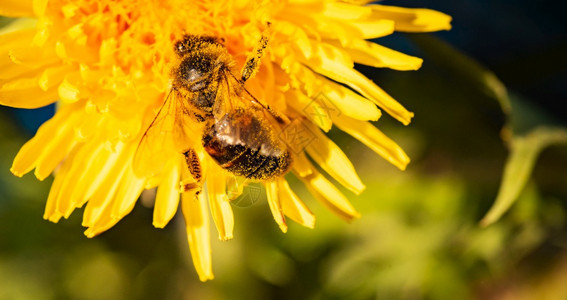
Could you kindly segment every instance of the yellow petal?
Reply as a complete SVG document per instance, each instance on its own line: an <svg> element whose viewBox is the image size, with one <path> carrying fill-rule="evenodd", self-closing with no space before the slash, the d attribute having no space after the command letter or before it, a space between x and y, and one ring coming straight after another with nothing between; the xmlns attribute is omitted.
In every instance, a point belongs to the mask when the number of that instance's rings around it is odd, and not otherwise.
<svg viewBox="0 0 567 300"><path fill-rule="evenodd" d="M278 194L280 200L283 213L290 218L296 222L306 227L310 228L314 228L315 222L315 216L297 195L292 190L287 182L284 178L280 178L277 182Z"/></svg>
<svg viewBox="0 0 567 300"><path fill-rule="evenodd" d="M318 53L319 59L314 59L304 62L313 70L336 81L346 84L367 98L375 103L380 107L405 125L409 124L414 113L408 111L394 99L370 80L360 73L352 68L352 65L348 65L335 60L337 57L333 55L329 55L325 49L332 46L321 46Z"/></svg>
<svg viewBox="0 0 567 300"><path fill-rule="evenodd" d="M46 92L42 91L38 86L37 88L22 90L0 90L0 105L11 106L11 107L20 108L30 109L42 107L51 104L57 100L57 90L53 89Z"/></svg>
<svg viewBox="0 0 567 300"><path fill-rule="evenodd" d="M374 19L370 18L362 21L354 21L349 24L354 27L361 33L360 38L365 39L374 39L386 36L392 34L395 30L395 22L390 20L378 19Z"/></svg>
<svg viewBox="0 0 567 300"><path fill-rule="evenodd" d="M443 30L448 30L452 27L450 23L452 19L450 16L437 11L426 9L419 9L390 6L376 5L372 5L373 14L372 18L383 18L395 21L395 31L420 32L427 32Z"/></svg>
<svg viewBox="0 0 567 300"><path fill-rule="evenodd" d="M68 103L72 103L78 101L80 98L80 92L81 92L76 83L73 83L71 78L76 77L76 73L71 76L67 75L61 84L59 85L58 90L58 94L60 98L61 101Z"/></svg>
<svg viewBox="0 0 567 300"><path fill-rule="evenodd" d="M311 122L315 124L327 133L331 129L332 125L331 118L328 113L329 109L327 107L323 108L318 102L308 97L304 94L298 90L294 89L289 91L285 93L287 102L289 105L302 115L308 118Z"/></svg>
<svg viewBox="0 0 567 300"><path fill-rule="evenodd" d="M280 201L281 201L278 194L278 187L277 182L273 181L268 181L264 183L266 188L267 200L274 219L278 225L282 232L287 233L287 226L284 214L282 209L282 205Z"/></svg>
<svg viewBox="0 0 567 300"><path fill-rule="evenodd" d="M75 159L74 164L69 172L68 181L62 188L58 207L59 211L67 218L75 208L80 207L88 200L90 205L93 209L90 217L85 210L84 226L88 227L95 223L93 218L98 217L99 211L94 209L101 204L90 200L98 190L109 190L120 177L116 176L125 172L125 162L131 154L133 146L128 144L126 148L123 143L118 144L113 150L109 148L94 137L90 143L82 145L80 150L77 154ZM104 201L104 196L98 196L99 201Z"/></svg>
<svg viewBox="0 0 567 300"><path fill-rule="evenodd" d="M48 3L49 0L32 0L33 4L33 10L35 15L39 16L43 16L47 7Z"/></svg>
<svg viewBox="0 0 567 300"><path fill-rule="evenodd" d="M423 60L419 58L407 55L402 53L368 41L362 40L354 40L349 43L341 45L336 41L328 41L328 43L337 47L344 47L345 50L356 63L362 64L374 67L383 68L389 68L397 70L416 70L421 67Z"/></svg>
<svg viewBox="0 0 567 300"><path fill-rule="evenodd" d="M41 73L37 70L23 65L15 64L10 58L7 53L0 53L0 80L4 80L23 77L28 76L34 73Z"/></svg>
<svg viewBox="0 0 567 300"><path fill-rule="evenodd" d="M227 192L228 200L231 201L236 200L243 193L244 189L244 188L248 183L248 179L244 177L238 176L228 176L226 184L227 186Z"/></svg>
<svg viewBox="0 0 567 300"><path fill-rule="evenodd" d="M289 0L289 3L293 5L309 5L318 7L322 6L319 4L321 4L319 0Z"/></svg>
<svg viewBox="0 0 567 300"><path fill-rule="evenodd" d="M302 149L302 151L298 153L294 156L294 169L298 174L299 176L304 177L305 177L312 174L312 166Z"/></svg>
<svg viewBox="0 0 567 300"><path fill-rule="evenodd" d="M376 2L373 0L343 0L343 2L350 3L358 5L364 5L372 2Z"/></svg>
<svg viewBox="0 0 567 300"><path fill-rule="evenodd" d="M314 50L314 56L309 60L313 64L326 65L330 66L335 65L339 65L350 68L354 67L354 64L350 56L342 49L323 42L313 42L312 46Z"/></svg>
<svg viewBox="0 0 567 300"><path fill-rule="evenodd" d="M84 235L89 238L92 238L106 231L111 228L118 223L119 219L114 219L110 217L110 214L101 214L100 217L97 222L90 227L88 228L84 231Z"/></svg>
<svg viewBox="0 0 567 300"><path fill-rule="evenodd" d="M225 173L213 163L210 167L210 172L215 175L208 178L207 181L207 192L209 199L210 207L213 219L219 234L219 240L228 240L233 238L234 219L232 210L226 191L226 183L227 179Z"/></svg>
<svg viewBox="0 0 567 300"><path fill-rule="evenodd" d="M50 190L47 201L44 213L43 218L52 222L58 222L63 215L58 209L58 202L60 198L60 194L62 189L64 185L68 180L68 174L70 169L73 164L73 160L77 151L72 151L69 155L56 175Z"/></svg>
<svg viewBox="0 0 567 300"><path fill-rule="evenodd" d="M54 135L52 140L47 144L45 144L41 154L37 159L36 164L36 168L34 174L39 180L43 180L52 173L59 164L68 154L77 143L74 137L74 132L72 129L67 127L65 131L61 130L58 134Z"/></svg>
<svg viewBox="0 0 567 300"><path fill-rule="evenodd" d="M333 19L348 20L357 20L365 18L372 13L372 9L369 7L349 4L345 3L337 2L325 2L324 12L323 13L324 15Z"/></svg>
<svg viewBox="0 0 567 300"><path fill-rule="evenodd" d="M107 193L104 197L101 205L95 208L96 215L91 217L92 219L91 224L84 234L89 238L91 238L102 233L116 225L123 218L132 211L144 187L145 180L136 177L129 161L124 166L124 172L122 177L117 179L119 188L110 190L100 189L93 197L93 202L97 202L97 199L101 199L99 193L103 195ZM85 212L86 216L89 205L87 205Z"/></svg>
<svg viewBox="0 0 567 300"><path fill-rule="evenodd" d="M8 17L30 17L34 15L33 8L33 0L3 0L0 3L0 15Z"/></svg>
<svg viewBox="0 0 567 300"><path fill-rule="evenodd" d="M113 203L115 193L118 191L129 166L130 165L119 160L110 165L111 171L107 175L103 177L99 175L96 179L102 181L95 191L95 189L91 188L92 192L92 196L85 197L88 201L83 214L83 220L82 225L86 227L92 227L102 218L112 218L110 211L106 211ZM83 204L75 200L78 198L72 196L71 201L77 208ZM64 215L70 214L69 210Z"/></svg>
<svg viewBox="0 0 567 300"><path fill-rule="evenodd" d="M306 146L306 151L313 159L318 164L330 175L341 184L356 194L360 194L365 188L365 186L360 179L356 172L354 167L344 152L332 141L316 128L310 127L311 131L315 134L315 138L313 142ZM307 124L305 126L313 126Z"/></svg>
<svg viewBox="0 0 567 300"><path fill-rule="evenodd" d="M331 117L343 114L350 117L361 120L370 120L375 121L379 119L381 115L381 112L374 103L345 87L325 78L322 75L317 77L326 85L322 92L314 98L327 110L331 110L329 114ZM334 110L334 106L338 109L338 112Z"/></svg>
<svg viewBox="0 0 567 300"><path fill-rule="evenodd" d="M321 174L314 170L311 175L305 177L301 177L294 171L294 173L304 182L311 193L317 200L329 208L333 213L347 221L351 221L356 218L360 218L360 215L344 195L330 182Z"/></svg>
<svg viewBox="0 0 567 300"><path fill-rule="evenodd" d="M75 139L80 142L88 142L92 138L99 134L101 128L107 119L98 111L94 108L92 108L92 104L80 102L73 104L58 102L58 107L76 106L80 107L86 112L82 114L79 114L82 119L81 123L75 126Z"/></svg>
<svg viewBox="0 0 567 300"><path fill-rule="evenodd" d="M29 48L35 31L33 30L18 30L18 31L6 33L0 35L0 79L7 79L19 77L33 70L34 68L24 65L14 63L11 53L14 49Z"/></svg>
<svg viewBox="0 0 567 300"><path fill-rule="evenodd" d="M142 192L144 188L145 183L145 179L139 178L135 175L131 166L131 162L128 160L124 177L116 194L114 197L115 198L114 203L110 212L110 216L118 221L119 221L132 211L138 198Z"/></svg>
<svg viewBox="0 0 567 300"><path fill-rule="evenodd" d="M72 213L75 208L81 206L77 203L85 203L88 198L84 196L85 191L76 188L84 188L89 185L96 175L89 174L86 177L83 173L83 170L87 169L86 166L89 161L100 154L100 148L91 143L79 145L76 148L73 161L64 161L63 166L66 166L69 162L71 165L67 172L66 178L59 189L59 191L54 200L56 204L56 212L66 218ZM93 187L97 189L104 177L102 175ZM78 193L82 193L81 198L77 199ZM93 191L89 193L89 197L93 195ZM56 179L61 176L57 175Z"/></svg>
<svg viewBox="0 0 567 300"><path fill-rule="evenodd" d="M52 47L54 46L47 43L50 41L53 34L53 29L54 25L52 20L45 18L42 19L38 20L37 25L37 31L33 39L32 43L34 46L43 47L47 46Z"/></svg>
<svg viewBox="0 0 567 300"><path fill-rule="evenodd" d="M131 160L126 159L126 161L121 161L116 164L111 175L106 178L102 186L97 190L89 201L85 209L83 221L83 226L90 227L84 232L87 237L91 238L109 229L119 222L121 219L132 211L138 198L143 190L145 183L145 179L136 177L131 166ZM132 157L132 147L126 147L125 152L128 153L127 157Z"/></svg>
<svg viewBox="0 0 567 300"><path fill-rule="evenodd" d="M17 48L14 47L9 50L8 54L13 63L31 68L36 68L61 62L60 58L56 54L53 48L47 47L45 50L43 47L39 47L28 45L22 45L21 47Z"/></svg>
<svg viewBox="0 0 567 300"><path fill-rule="evenodd" d="M38 77L33 77L29 78L22 78L9 81L0 81L0 104L2 105L20 108L36 108L48 105L56 101L58 97L56 88L52 87L45 91L39 86Z"/></svg>
<svg viewBox="0 0 567 300"><path fill-rule="evenodd" d="M210 241L209 222L209 218L207 214L206 202L207 200L204 193L200 193L197 199L193 193L182 193L182 210L186 224L186 228L189 247L194 265L201 281L206 281L214 278L212 270L212 261Z"/></svg>
<svg viewBox="0 0 567 300"><path fill-rule="evenodd" d="M181 162L177 159L170 159L170 167L166 169L166 175L164 182L161 182L157 190L153 215L153 225L157 228L164 228L173 217L177 211L180 198L179 184L180 180L180 170Z"/></svg>
<svg viewBox="0 0 567 300"><path fill-rule="evenodd" d="M363 34L359 28L350 22L340 21L321 14L322 7L320 3L315 3L314 7L307 8L303 6L287 6L278 12L277 21L284 20L291 21L295 25L305 31L310 38L318 40L322 38L338 39L345 41L355 38L363 38Z"/></svg>
<svg viewBox="0 0 567 300"><path fill-rule="evenodd" d="M130 166L126 166L126 170L124 176L119 184L120 187L116 193L111 192L107 196L113 198L110 200L106 199L104 207L100 208L100 212L94 220L94 222L84 233L87 237L91 238L111 228L121 220L125 216L131 212L143 188L144 181L138 178L136 178Z"/></svg>
<svg viewBox="0 0 567 300"><path fill-rule="evenodd" d="M311 38L320 39L320 32L317 28L318 24L313 19L310 15L307 15L300 11L296 8L287 7L284 9L279 11L279 16L273 17L278 21L274 23L278 23L280 20L285 22L286 21L293 23L293 26L297 26L301 30L305 32Z"/></svg>
<svg viewBox="0 0 567 300"><path fill-rule="evenodd" d="M23 40L27 41L24 45L29 45L29 41L31 41L36 30L37 23L37 19L33 18L19 18L12 21L1 28L0 29L0 48L2 50L11 48L15 45L20 45L18 44Z"/></svg>
<svg viewBox="0 0 567 300"><path fill-rule="evenodd" d="M47 91L51 87L55 86L61 83L67 74L71 72L72 68L69 66L58 66L56 67L48 68L44 69L41 75L38 79L38 83L41 89Z"/></svg>
<svg viewBox="0 0 567 300"><path fill-rule="evenodd" d="M360 141L385 159L400 169L404 171L410 160L402 148L384 134L370 123L349 118L344 116L333 119L334 123L337 127Z"/></svg>
<svg viewBox="0 0 567 300"><path fill-rule="evenodd" d="M74 25L69 28L68 28L66 33L69 38L76 43L81 46L85 46L87 42L87 38L88 38L83 29L85 24L79 23L75 25Z"/></svg>
<svg viewBox="0 0 567 300"><path fill-rule="evenodd" d="M16 176L20 177L27 173L36 167L38 158L41 156L44 151L44 147L51 144L50 142L54 136L56 136L67 130L72 129L75 123L70 120L70 116L79 114L73 114L77 108L76 106L67 106L58 111L53 118L41 125L35 136L22 147L16 156L10 170ZM58 159L54 159L55 162Z"/></svg>
<svg viewBox="0 0 567 300"><path fill-rule="evenodd" d="M75 61L80 62L87 64L93 64L97 62L98 58L98 48L94 47L90 47L85 45L81 45L81 41L76 41L72 40L69 36L65 36L67 37L62 38L56 43L55 50L58 57L71 61Z"/></svg>
<svg viewBox="0 0 567 300"><path fill-rule="evenodd" d="M273 25L274 32L281 34L286 36L286 38L294 41L294 46L298 48L296 49L305 56L303 57L311 57L312 53L311 43L307 34L301 28L290 22L284 20L280 20ZM273 38L277 40L277 36Z"/></svg>
<svg viewBox="0 0 567 300"><path fill-rule="evenodd" d="M278 61L281 69L290 75L285 74L286 78L288 82L284 90L287 91L293 88L301 88L304 93L310 97L316 95L320 90L320 86L317 82L315 73L309 68L305 68L303 64L298 63L296 59L287 57L286 59L285 57L280 61Z"/></svg>

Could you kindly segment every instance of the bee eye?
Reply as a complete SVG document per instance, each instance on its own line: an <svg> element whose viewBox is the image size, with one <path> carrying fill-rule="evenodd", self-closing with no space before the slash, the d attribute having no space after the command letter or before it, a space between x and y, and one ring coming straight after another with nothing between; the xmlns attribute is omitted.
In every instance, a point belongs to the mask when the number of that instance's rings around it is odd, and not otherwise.
<svg viewBox="0 0 567 300"><path fill-rule="evenodd" d="M180 41L175 44L175 50L178 55L181 56L187 52L188 50L187 46L186 45L183 41Z"/></svg>
<svg viewBox="0 0 567 300"><path fill-rule="evenodd" d="M175 46L175 50L177 50L177 53L182 53L186 51L187 51L187 49L183 43L181 42L177 42L177 44Z"/></svg>

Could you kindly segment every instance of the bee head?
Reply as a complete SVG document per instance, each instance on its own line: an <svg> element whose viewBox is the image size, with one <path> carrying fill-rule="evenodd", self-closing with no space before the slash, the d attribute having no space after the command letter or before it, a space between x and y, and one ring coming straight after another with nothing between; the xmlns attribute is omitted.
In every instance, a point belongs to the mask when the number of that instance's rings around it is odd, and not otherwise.
<svg viewBox="0 0 567 300"><path fill-rule="evenodd" d="M175 43L174 49L176 53L180 58L192 52L201 50L212 45L222 45L223 40L213 36L188 35L185 35L183 38Z"/></svg>
<svg viewBox="0 0 567 300"><path fill-rule="evenodd" d="M216 65L216 58L201 52L195 52L185 56L179 67L177 77L183 84L183 85L191 91L198 91L203 89L211 82Z"/></svg>

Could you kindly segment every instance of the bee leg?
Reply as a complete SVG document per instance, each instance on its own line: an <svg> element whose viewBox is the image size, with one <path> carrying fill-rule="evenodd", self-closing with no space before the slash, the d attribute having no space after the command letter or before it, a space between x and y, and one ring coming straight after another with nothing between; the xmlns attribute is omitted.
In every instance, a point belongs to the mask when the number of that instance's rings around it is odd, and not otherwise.
<svg viewBox="0 0 567 300"><path fill-rule="evenodd" d="M190 182L192 183L186 183L182 184L182 192L189 192L189 191L197 189L196 193L195 194L196 196L200 193L201 189L201 187L199 183L195 182Z"/></svg>
<svg viewBox="0 0 567 300"><path fill-rule="evenodd" d="M201 182L202 177L201 172L201 166L199 158L195 151L196 150L190 149L184 153L189 171L193 177L197 182Z"/></svg>
<svg viewBox="0 0 567 300"><path fill-rule="evenodd" d="M253 52L249 54L246 61L241 73L241 81L244 82L246 81L256 73L260 65L260 61L265 49L267 46L269 40L270 30L270 23L268 23L266 28L262 34L260 40L256 46Z"/></svg>
<svg viewBox="0 0 567 300"><path fill-rule="evenodd" d="M183 190L185 192L192 190L197 189L196 194L197 195L201 192L202 180L202 171L200 161L198 156L194 149L190 149L183 153L185 157L188 168L189 171L195 181L196 182L186 183L181 186Z"/></svg>

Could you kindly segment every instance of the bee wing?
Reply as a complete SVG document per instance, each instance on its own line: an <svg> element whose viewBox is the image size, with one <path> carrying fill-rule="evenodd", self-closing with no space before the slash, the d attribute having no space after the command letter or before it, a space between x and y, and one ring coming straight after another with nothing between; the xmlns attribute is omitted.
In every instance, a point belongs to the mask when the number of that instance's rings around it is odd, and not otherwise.
<svg viewBox="0 0 567 300"><path fill-rule="evenodd" d="M279 153L281 148L287 148L278 137L282 130L284 123L278 116L276 112L265 106L248 91L240 81L230 73L226 72L221 78L217 92L217 96L213 110L217 135L223 136L226 143L245 145L249 148L254 149L261 149L263 155L275 155Z"/></svg>
<svg viewBox="0 0 567 300"><path fill-rule="evenodd" d="M254 110L260 111L265 107L245 89L244 84L240 81L229 71L226 71L221 73L217 93L215 104L213 108L213 113L216 121L220 120L226 115L234 112L240 109L249 111Z"/></svg>
<svg viewBox="0 0 567 300"><path fill-rule="evenodd" d="M220 76L216 92L216 96L215 101L213 107L213 112L215 123L218 123L224 116L233 112L239 107L242 107L242 105L238 99L235 88L238 87L230 83L226 73L224 72L220 74Z"/></svg>
<svg viewBox="0 0 567 300"><path fill-rule="evenodd" d="M200 144L201 135L196 133L196 130L200 130L200 128L193 119L195 115L194 109L189 105L185 98L175 100L175 112L173 136L174 148L177 153L184 153L190 149L195 147L195 143Z"/></svg>
<svg viewBox="0 0 567 300"><path fill-rule="evenodd" d="M213 111L216 120L218 120L226 114L234 111L239 108L249 111L252 109L258 113L264 114L269 121L277 128L289 124L290 120L284 115L280 114L256 98L251 92L247 90L243 82L238 79L233 73L228 70L222 74L217 95L217 97Z"/></svg>
<svg viewBox="0 0 567 300"><path fill-rule="evenodd" d="M181 99L176 91L172 90L169 94L152 121L141 138L134 156L133 167L136 174L142 177L148 176L149 177L161 173L168 159L177 154L182 153L181 145L187 141L186 131L185 129L188 109L185 106L185 101Z"/></svg>

